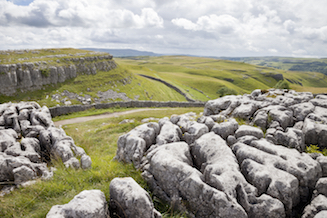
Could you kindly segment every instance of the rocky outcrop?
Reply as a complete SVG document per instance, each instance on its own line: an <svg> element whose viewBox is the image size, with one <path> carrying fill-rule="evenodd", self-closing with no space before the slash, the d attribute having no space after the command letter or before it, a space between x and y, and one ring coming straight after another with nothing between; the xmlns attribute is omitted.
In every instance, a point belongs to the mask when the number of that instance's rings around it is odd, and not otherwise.
<svg viewBox="0 0 327 218"><path fill-rule="evenodd" d="M109 212L108 207L104 193L99 190L84 190L73 198L70 202L64 205L58 205L52 206L51 210L47 214L46 218L79 218L83 217L92 218L109 218Z"/></svg>
<svg viewBox="0 0 327 218"><path fill-rule="evenodd" d="M39 178L46 179L52 177L52 172L48 169L47 164L53 158L61 159L67 167L80 168L86 169L91 167L91 159L85 152L83 148L77 147L71 137L67 136L63 129L54 127L48 107L40 107L36 102L22 102L20 103L12 103L0 104L0 184L14 184L18 185L25 182Z"/></svg>
<svg viewBox="0 0 327 218"><path fill-rule="evenodd" d="M111 217L130 218L128 217L139 218L161 218L161 215L154 207L152 200L147 192L142 188L130 177L126 178L116 178L111 181L110 186L110 201L109 205Z"/></svg>
<svg viewBox="0 0 327 218"><path fill-rule="evenodd" d="M112 55L105 55L101 56L95 56L79 58L65 58L63 64L54 66L46 62L39 62L29 63L31 62L24 63L0 65L0 94L11 96L15 94L17 90L24 91L28 91L41 89L44 85L57 84L76 77L80 74L96 74L97 71L107 71L116 68L116 63L112 59Z"/></svg>
<svg viewBox="0 0 327 218"><path fill-rule="evenodd" d="M327 174L327 158L321 155L311 155L304 153L307 140L315 140L318 146L324 147L325 131L327 125L326 118L327 114L320 100L325 101L318 95L315 99L311 93L298 93L293 91L279 90L271 90L265 93L257 90L250 95L238 96L228 96L215 100L207 102L202 116L196 120L189 114L160 119L158 126L151 122L156 128L155 134L144 134L146 128L142 127L142 133L137 129L122 136L119 140L137 136L139 143L131 143L132 146L119 146L116 157L120 161L127 161L121 157L137 155L137 162L136 167L142 171L142 176L148 183L154 195L167 202L174 208L185 212L191 217L297 217L303 213L305 217L322 216L325 205L326 182L324 178ZM233 117L242 118L247 124L240 125ZM303 207L309 204L304 212ZM152 140L146 140L150 135Z"/></svg>

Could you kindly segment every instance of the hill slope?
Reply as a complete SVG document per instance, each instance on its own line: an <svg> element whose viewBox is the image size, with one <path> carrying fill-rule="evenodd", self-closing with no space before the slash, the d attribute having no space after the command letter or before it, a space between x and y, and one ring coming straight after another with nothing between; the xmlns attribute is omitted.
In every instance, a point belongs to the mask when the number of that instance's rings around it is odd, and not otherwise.
<svg viewBox="0 0 327 218"><path fill-rule="evenodd" d="M299 91L310 91L316 93L327 92L327 80L326 76L320 73L311 72L307 73L281 70L269 67L251 65L244 63L225 60L220 60L212 58L204 58L184 56L162 56L158 57L140 56L141 57L119 58L113 58L118 67L109 71L98 71L94 74L88 75L80 73L76 78L73 78L61 83L44 85L41 90L26 92L18 92L13 96L0 95L0 103L11 101L33 100L43 105L51 106L73 104L81 104L102 103L115 101L140 100L171 101L185 101L189 100L204 101L220 97L222 89L238 94L250 93L253 89L268 89L274 86L279 80L284 79L290 83L292 89ZM83 50L71 49L60 49L66 54L79 55L88 52ZM52 49L57 56L48 56L46 60L48 64L58 64L57 61L59 53L54 49ZM21 54L14 54L11 59L11 62L25 62L22 58L18 59ZM8 55L3 54L5 58L1 57L1 63L8 63ZM42 54L44 51L40 49L39 53Z"/></svg>

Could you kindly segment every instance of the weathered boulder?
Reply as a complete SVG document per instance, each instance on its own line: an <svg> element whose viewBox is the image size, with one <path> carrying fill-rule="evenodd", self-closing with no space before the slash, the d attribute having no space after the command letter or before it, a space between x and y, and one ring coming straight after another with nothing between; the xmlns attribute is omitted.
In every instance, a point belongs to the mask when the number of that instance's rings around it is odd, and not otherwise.
<svg viewBox="0 0 327 218"><path fill-rule="evenodd" d="M316 159L320 165L322 169L322 175L323 177L327 177L327 157L325 156L318 156L320 157L316 157L318 158Z"/></svg>
<svg viewBox="0 0 327 218"><path fill-rule="evenodd" d="M52 176L51 172L48 169L46 163L33 163L27 158L22 156L18 156L16 157L0 152L0 182L6 183L10 183L9 184L13 181L14 183L18 185L19 184L35 178L38 177L42 178L47 179Z"/></svg>
<svg viewBox="0 0 327 218"><path fill-rule="evenodd" d="M282 145L291 148L296 148L298 151L303 152L305 149L304 139L304 135L302 131L294 128L287 128L285 132L280 130L270 131L274 129L268 129L266 135L267 140L269 138L275 144ZM267 136L270 135L270 137Z"/></svg>
<svg viewBox="0 0 327 218"><path fill-rule="evenodd" d="M309 205L305 207L302 217L303 218L312 218L316 216L319 212L323 211L327 211L327 197L321 194L317 196L317 197L313 199Z"/></svg>
<svg viewBox="0 0 327 218"><path fill-rule="evenodd" d="M327 178L320 178L317 182L315 187L317 194L321 194L327 197Z"/></svg>
<svg viewBox="0 0 327 218"><path fill-rule="evenodd" d="M259 139L263 138L264 135L262 130L258 128L252 126L246 125L242 125L236 130L235 134L236 138L239 138L245 136L253 136Z"/></svg>
<svg viewBox="0 0 327 218"><path fill-rule="evenodd" d="M192 153L196 166L203 174L203 181L216 189L224 192L228 196L242 205L250 217L285 217L284 205L279 201L267 195L263 195L259 198L257 198L257 189L247 182L241 172L236 158L232 151L221 137L211 132L210 132L197 139L192 147ZM239 199L241 195L243 199ZM256 204L252 203L256 202Z"/></svg>
<svg viewBox="0 0 327 218"><path fill-rule="evenodd" d="M305 138L305 142L307 145L311 145L311 144L315 145L319 145L320 148L327 148L327 122L324 121L324 118L313 113L312 113L307 116L307 117L304 122L302 130Z"/></svg>
<svg viewBox="0 0 327 218"><path fill-rule="evenodd" d="M47 178L52 175L47 168L46 162L50 161L54 157L59 157L67 167L79 168L80 164L77 158L85 154L84 150L76 146L72 138L67 136L63 129L55 128L48 108L46 107L40 107L36 102L21 102L19 103L10 103L0 104L0 155L2 169L0 173L0 180L4 182L13 182L19 184L31 179L42 178Z"/></svg>
<svg viewBox="0 0 327 218"><path fill-rule="evenodd" d="M283 106L276 105L272 105L264 108L262 108L256 111L253 116L253 123L258 126L266 130L273 121L277 121L283 129L286 129L286 127L293 126L294 121L293 120L293 111ZM267 113L267 116L263 115ZM257 117L258 114L258 119Z"/></svg>
<svg viewBox="0 0 327 218"><path fill-rule="evenodd" d="M313 105L325 108L327 108L327 96L325 95L318 95L315 98L315 99L310 100L310 101Z"/></svg>
<svg viewBox="0 0 327 218"><path fill-rule="evenodd" d="M182 132L180 128L179 127L168 120L167 120L161 125L161 129L159 134L156 139L156 144L160 145L169 143L174 142L179 142L182 136ZM159 124L160 126L160 122L159 120ZM162 120L161 122L163 122Z"/></svg>
<svg viewBox="0 0 327 218"><path fill-rule="evenodd" d="M149 183L155 194L160 196L162 199L166 199L178 207L183 207L182 198L188 202L186 206L188 211L197 217L248 217L243 209L243 208L238 205L236 201L228 198L225 193L209 186L201 180L201 174L199 171L192 167L192 158L190 153L188 144L184 142L177 142L163 145L150 152L147 156L149 162L149 166L146 171L142 174Z"/></svg>
<svg viewBox="0 0 327 218"><path fill-rule="evenodd" d="M263 139L257 141L253 141L250 145L251 146L240 143L233 144L233 150L241 166L241 170L247 180L258 189L259 194L266 193L278 199L284 203L287 214L291 213L292 208L302 201L306 201L310 196L310 190L313 189L316 182L321 176L321 166L308 155L303 153L301 155L296 149L289 149L282 146L274 145Z"/></svg>
<svg viewBox="0 0 327 218"><path fill-rule="evenodd" d="M151 122L151 123L142 124L124 135L120 136L118 140L117 145L118 146L115 159L129 163L133 163L136 168L139 168L141 160L145 152L150 146L156 142L156 138L159 132L159 127L158 123Z"/></svg>
<svg viewBox="0 0 327 218"><path fill-rule="evenodd" d="M245 120L249 120L253 115L259 108L259 105L255 102L257 101L248 100L246 100L242 102L242 104L233 110L232 116L241 118Z"/></svg>
<svg viewBox="0 0 327 218"><path fill-rule="evenodd" d="M228 115L232 113L234 109L240 105L241 104L240 101L242 97L240 96L239 96L228 95L221 98L219 98L215 100L209 100L206 104L204 110L204 116L207 116L219 114L220 112L225 111L222 115Z"/></svg>
<svg viewBox="0 0 327 218"><path fill-rule="evenodd" d="M232 118L225 122L223 122L218 124L218 123L214 125L211 131L212 131L223 138L224 139L228 139L226 138L230 135L234 135L236 130L240 127L239 126L236 120Z"/></svg>
<svg viewBox="0 0 327 218"><path fill-rule="evenodd" d="M209 132L209 131L208 127L204 124L198 123L193 121L193 122L190 123L188 128L186 132L184 134L184 138L185 140L188 144L192 144L193 142L204 134Z"/></svg>
<svg viewBox="0 0 327 218"><path fill-rule="evenodd" d="M308 114L312 113L314 111L315 107L311 102L304 102L306 103L302 103L294 105L290 107L293 111L293 116L295 117L295 121L297 122L300 121L304 121L304 120Z"/></svg>
<svg viewBox="0 0 327 218"><path fill-rule="evenodd" d="M141 218L160 218L161 214L155 209L151 198L147 192L135 182L133 178L130 177L126 178L116 178L111 181L110 186L110 202L109 204L111 217L117 217L126 218L130 217Z"/></svg>
<svg viewBox="0 0 327 218"><path fill-rule="evenodd" d="M199 118L198 118L197 122L200 123L204 123L208 128L210 132L211 130L216 123L212 117L207 116L203 116Z"/></svg>
<svg viewBox="0 0 327 218"><path fill-rule="evenodd" d="M91 168L92 162L91 158L89 158L91 157L85 154L84 153L81 157L81 165L82 169L87 169Z"/></svg>
<svg viewBox="0 0 327 218"><path fill-rule="evenodd" d="M47 218L79 218L83 217L92 218L109 218L109 212L108 207L104 193L99 190L84 190L73 198L70 202L64 205L56 205L51 208L46 217Z"/></svg>

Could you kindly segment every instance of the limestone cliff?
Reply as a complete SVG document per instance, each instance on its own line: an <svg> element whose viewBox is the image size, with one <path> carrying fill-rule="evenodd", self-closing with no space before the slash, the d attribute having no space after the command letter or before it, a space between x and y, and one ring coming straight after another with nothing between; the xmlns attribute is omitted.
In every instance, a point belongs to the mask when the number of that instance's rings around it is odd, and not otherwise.
<svg viewBox="0 0 327 218"><path fill-rule="evenodd" d="M30 62L11 64L0 64L0 94L11 96L15 94L18 90L23 91L39 90L45 85L61 83L65 81L76 77L82 74L96 74L97 71L107 71L116 68L116 63L112 59L111 55L107 54L107 55L92 56L88 57L64 58L57 60L55 65L47 63L46 61Z"/></svg>

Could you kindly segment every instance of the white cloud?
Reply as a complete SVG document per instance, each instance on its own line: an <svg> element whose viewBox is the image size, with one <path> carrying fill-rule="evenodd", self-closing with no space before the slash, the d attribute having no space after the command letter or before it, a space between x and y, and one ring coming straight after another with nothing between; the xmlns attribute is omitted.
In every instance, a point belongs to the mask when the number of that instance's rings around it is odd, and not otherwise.
<svg viewBox="0 0 327 218"><path fill-rule="evenodd" d="M275 55L300 55L327 56L327 51L323 50L327 43L327 17L324 12L327 7L327 0L220 0L191 0L187 1L171 0L94 0L90 1L86 0L0 0L0 49L14 48L53 47L88 47L141 48L160 53L170 53L224 56Z"/></svg>
<svg viewBox="0 0 327 218"><path fill-rule="evenodd" d="M172 19L172 23L187 30L191 30L196 31L202 30L210 32L214 32L217 31L220 33L225 34L229 34L233 32L237 29L240 24L238 20L232 16L226 14L218 16L214 14L211 14L213 15L199 17L196 23L194 23L188 19L182 18Z"/></svg>

